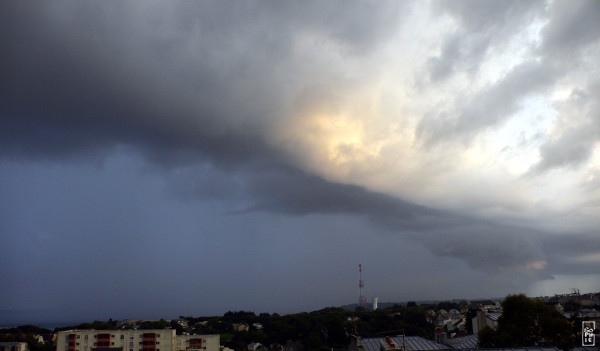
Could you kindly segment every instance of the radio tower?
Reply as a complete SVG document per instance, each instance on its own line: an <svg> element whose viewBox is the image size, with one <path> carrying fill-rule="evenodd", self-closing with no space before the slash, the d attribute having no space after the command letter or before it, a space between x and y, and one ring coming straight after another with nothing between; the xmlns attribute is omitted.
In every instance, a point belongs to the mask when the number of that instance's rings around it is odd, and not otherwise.
<svg viewBox="0 0 600 351"><path fill-rule="evenodd" d="M362 266L363 265L359 264L359 296L358 303L361 308L366 309L366 299L364 295L363 296L364 283L362 279Z"/></svg>

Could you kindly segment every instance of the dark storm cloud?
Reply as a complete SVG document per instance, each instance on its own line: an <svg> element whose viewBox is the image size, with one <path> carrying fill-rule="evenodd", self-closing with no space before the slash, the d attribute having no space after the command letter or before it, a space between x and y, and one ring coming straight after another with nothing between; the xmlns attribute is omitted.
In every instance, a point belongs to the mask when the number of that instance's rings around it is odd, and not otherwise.
<svg viewBox="0 0 600 351"><path fill-rule="evenodd" d="M506 276L523 284L539 279L551 279L553 274L577 274L594 273L594 262L571 262L577 256L597 253L600 248L600 238L590 233L580 232L568 232L552 234L523 226L478 219L468 216L412 204L397 198L370 191L357 186L335 183L297 170L286 168L273 168L249 173L245 180L245 188L257 203L244 211L263 211L296 215L321 214L345 214L365 216L374 226L395 234L400 234L422 244L436 255L456 258L464 262L471 268L483 271L494 276Z"/></svg>
<svg viewBox="0 0 600 351"><path fill-rule="evenodd" d="M415 242L420 243L436 255L455 258L464 262L470 267L494 276L505 276L519 280L520 285L538 279L550 279L554 273L579 274L593 271L593 264L589 262L570 263L571 258L583 254L593 254L600 244L600 238L584 233L573 233L549 234L530 228L476 218L417 205L383 194L367 190L362 187L337 183L294 169L279 165L272 167L258 169L246 166L243 171L244 177L234 185L240 195L250 200L249 206L229 214L234 215L256 212L279 213L293 216L320 215L357 215L366 218L376 228L404 236ZM195 193L201 198L205 196L206 178L196 176L192 184L186 183L187 189L205 189ZM577 251L578 246L587 248Z"/></svg>
<svg viewBox="0 0 600 351"><path fill-rule="evenodd" d="M64 3L28 8L28 4L12 4L2 13L4 53L1 63L3 106L2 148L4 153L43 157L104 150L117 143L144 145L152 153L178 148L194 152L216 149L247 160L245 153L261 148L261 139L268 124L279 118L300 92L319 81L321 72L307 72L316 75L298 79L293 71L294 38L303 34L327 38L359 56L383 39L396 20L399 9L361 4L350 6L329 2L324 7L316 3L308 6L240 4L236 5L202 4L188 8L155 3L148 3L147 18L119 6L92 3L75 5ZM147 31L157 26L162 29L155 37ZM237 140L247 145L235 146Z"/></svg>
<svg viewBox="0 0 600 351"><path fill-rule="evenodd" d="M0 58L0 117L0 152L4 158L50 159L57 160L106 156L125 146L136 150L158 172L164 172L177 193L202 198L243 198L246 206L238 212L265 212L292 215L323 214L362 215L377 227L404 234L440 255L458 258L470 266L494 273L509 270L527 271L530 263L550 259L555 245L544 245L544 236L534 231L424 207L358 186L338 183L303 171L287 153L273 145L268 136L271 125L306 95L301 92L320 86L321 77L338 78L336 74L308 68L295 61L294 41L304 35L331 41L351 60L376 47L396 24L401 9L383 4L317 2L302 6L284 3L202 3L191 8L162 3L142 3L143 11L102 3L46 3L30 8L27 3L13 1L0 10L0 39L4 48ZM484 92L465 97L471 104L466 108L457 107L451 123L440 123L441 115L433 112L419 123L419 136L432 143L452 137L468 137L476 131L498 124L515 110L521 97L551 85L556 73L553 66L526 61ZM435 69L440 80L462 58L456 42L449 43L442 59L449 62ZM483 53L488 45L484 37L471 44L467 52ZM497 11L500 22L514 11ZM476 29L486 25L478 22Z"/></svg>
<svg viewBox="0 0 600 351"><path fill-rule="evenodd" d="M595 232L582 232L580 233L563 233L563 235L548 235L543 242L543 250L553 253L551 259L548 260L548 270L556 274L572 274L576 272L579 274L597 274L598 259L597 255L600 250L600 240ZM591 257L591 259L586 259L586 257Z"/></svg>
<svg viewBox="0 0 600 351"><path fill-rule="evenodd" d="M206 150L219 149L226 154L228 148L224 144L227 139L254 144L243 136L228 139L229 128L226 114L228 106L223 82L219 82L218 72L214 72L209 61L205 66L198 66L191 73L199 87L191 95L189 84L176 82L183 74L171 77L168 69L156 70L162 62L154 62L155 68L144 61L132 62L129 50L122 57L118 55L122 40L112 27L105 41L78 31L79 27L66 28L64 23L49 23L43 17L43 12L32 14L26 11L5 11L5 17L18 20L12 29L2 32L20 36L6 40L8 47L2 61L2 75L7 78L2 86L3 104L2 148L5 154L22 154L35 157L60 157L65 155L101 151L120 143L145 147L151 155L163 159L162 150L169 154L167 158L184 157L187 152L197 153ZM236 157L244 157L243 149L252 152L261 146L256 144L253 148L231 146ZM137 55L154 57L152 50ZM28 29L34 26L40 29L32 33Z"/></svg>

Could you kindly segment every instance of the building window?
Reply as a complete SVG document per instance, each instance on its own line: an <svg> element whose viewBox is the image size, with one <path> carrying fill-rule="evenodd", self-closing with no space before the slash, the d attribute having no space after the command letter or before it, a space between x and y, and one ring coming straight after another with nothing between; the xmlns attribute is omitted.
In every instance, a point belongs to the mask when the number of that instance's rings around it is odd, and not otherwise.
<svg viewBox="0 0 600 351"><path fill-rule="evenodd" d="M129 345L131 349L133 346L133 342L130 342L130 345Z"/></svg>
<svg viewBox="0 0 600 351"><path fill-rule="evenodd" d="M79 339L80 339L80 335L77 335L76 338Z"/></svg>
<svg viewBox="0 0 600 351"><path fill-rule="evenodd" d="M88 340L88 335L85 335L84 338L86 340Z"/></svg>
<svg viewBox="0 0 600 351"><path fill-rule="evenodd" d="M157 345L161 343L157 341L156 343Z"/></svg>
<svg viewBox="0 0 600 351"><path fill-rule="evenodd" d="M120 338L122 340L124 340L124 335L121 335Z"/></svg>

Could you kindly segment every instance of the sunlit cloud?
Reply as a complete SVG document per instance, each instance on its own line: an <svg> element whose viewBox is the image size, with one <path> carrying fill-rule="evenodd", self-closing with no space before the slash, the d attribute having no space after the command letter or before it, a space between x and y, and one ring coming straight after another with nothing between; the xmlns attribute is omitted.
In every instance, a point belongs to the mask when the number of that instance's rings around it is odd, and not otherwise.
<svg viewBox="0 0 600 351"><path fill-rule="evenodd" d="M547 262L543 261L534 261L527 264L526 267L529 270L541 270L545 268L547 264Z"/></svg>

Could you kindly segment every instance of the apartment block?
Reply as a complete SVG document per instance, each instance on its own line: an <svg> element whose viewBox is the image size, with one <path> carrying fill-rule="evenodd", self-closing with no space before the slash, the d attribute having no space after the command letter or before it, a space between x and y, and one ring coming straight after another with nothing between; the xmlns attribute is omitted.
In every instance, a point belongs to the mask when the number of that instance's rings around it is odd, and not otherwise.
<svg viewBox="0 0 600 351"><path fill-rule="evenodd" d="M169 329L162 329L160 330L71 330L59 332L56 339L57 345L56 351L218 351L220 344L220 335L176 335L175 330Z"/></svg>
<svg viewBox="0 0 600 351"><path fill-rule="evenodd" d="M29 351L28 344L25 342L0 342L0 351Z"/></svg>

